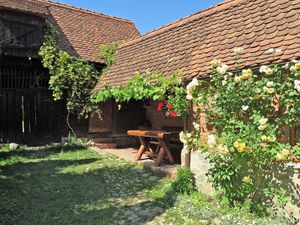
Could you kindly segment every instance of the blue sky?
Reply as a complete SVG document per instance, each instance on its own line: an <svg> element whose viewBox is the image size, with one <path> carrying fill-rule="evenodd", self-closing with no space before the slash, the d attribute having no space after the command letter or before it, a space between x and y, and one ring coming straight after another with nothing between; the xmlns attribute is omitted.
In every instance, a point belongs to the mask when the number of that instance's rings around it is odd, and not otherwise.
<svg viewBox="0 0 300 225"><path fill-rule="evenodd" d="M222 0L56 0L58 1L67 4L83 8L88 9L106 14L129 19L133 21L136 25L140 32L143 34L180 18L184 17L197 12L204 9L216 4L222 2Z"/></svg>

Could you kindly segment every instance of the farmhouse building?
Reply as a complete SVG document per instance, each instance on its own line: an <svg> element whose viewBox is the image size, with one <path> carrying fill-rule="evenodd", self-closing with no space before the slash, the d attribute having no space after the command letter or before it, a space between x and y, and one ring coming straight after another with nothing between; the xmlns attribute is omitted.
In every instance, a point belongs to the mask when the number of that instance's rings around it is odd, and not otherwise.
<svg viewBox="0 0 300 225"><path fill-rule="evenodd" d="M100 71L104 66L103 62L99 59L99 45L120 40L127 40L139 36L139 32L131 21L102 14L66 5L45 0L0 0L0 120L0 142L21 142L26 143L45 138L50 141L63 135L65 115L65 104L62 102L54 102L51 93L48 89L48 84L49 78L47 70L43 68L38 53L43 41L46 23L51 22L59 33L58 48L94 64ZM83 131L87 130L87 121L80 123L76 123Z"/></svg>
<svg viewBox="0 0 300 225"><path fill-rule="evenodd" d="M228 0L217 5L162 27L135 39L127 41L120 46L115 55L115 63L100 80L94 91L100 90L105 84L115 87L125 85L128 80L134 77L137 71L142 73L147 70L165 75L169 75L177 71L181 71L183 80L188 81L195 77L204 79L209 76L209 70L210 62L214 59L218 59L231 67L235 66L233 52L234 48L243 48L244 52L241 58L244 63L241 67L256 69L262 65L270 63L272 56L266 51L271 48L282 50L275 58L275 62L282 64L300 56L300 2L296 0ZM179 118L167 118L157 111L157 102L151 102L146 105L142 103L133 103L120 110L127 119L127 128L132 128L132 122L137 116L130 111L143 106L145 113L145 118L154 130L166 128L178 130L183 129L183 121ZM116 116L108 119L115 122L113 127L118 127L120 123L124 128L121 132L125 133L124 120ZM111 129L111 131L119 134L117 130ZM204 130L206 125L202 123ZM111 104L106 108L112 107Z"/></svg>

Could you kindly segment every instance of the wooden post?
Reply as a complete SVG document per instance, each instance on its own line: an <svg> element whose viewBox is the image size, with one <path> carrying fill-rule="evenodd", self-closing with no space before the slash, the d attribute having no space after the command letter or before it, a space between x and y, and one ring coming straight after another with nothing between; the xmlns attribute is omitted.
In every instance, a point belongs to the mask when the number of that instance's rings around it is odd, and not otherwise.
<svg viewBox="0 0 300 225"><path fill-rule="evenodd" d="M184 132L191 131L191 122L193 115L193 107L192 109L193 104L191 103L189 107L189 112L188 116L184 119ZM191 152L187 152L189 153L185 153L185 156L184 165L186 168L190 168L191 166Z"/></svg>

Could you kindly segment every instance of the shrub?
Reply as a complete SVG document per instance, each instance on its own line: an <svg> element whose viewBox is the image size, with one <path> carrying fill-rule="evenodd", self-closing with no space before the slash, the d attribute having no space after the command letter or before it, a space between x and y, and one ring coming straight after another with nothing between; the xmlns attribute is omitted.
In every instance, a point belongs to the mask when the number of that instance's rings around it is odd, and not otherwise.
<svg viewBox="0 0 300 225"><path fill-rule="evenodd" d="M178 168L177 171L177 175L176 179L173 183L172 185L172 189L177 193L184 194L190 194L197 190L196 189L195 176L191 170L187 168Z"/></svg>
<svg viewBox="0 0 300 225"><path fill-rule="evenodd" d="M300 122L298 116L300 109L300 62L295 60L285 65L263 65L258 71L245 68L246 64L239 60L240 56L236 55L237 66L231 68L217 60L213 60L210 67L212 76L210 80L198 80L194 78L192 82L187 85L186 98L192 101L196 107L195 116L199 122L201 115L206 115L206 121L214 129L208 137L200 135L199 123L194 123L195 132L180 134L185 150L198 150L211 152L209 158L211 166L209 172L209 176L215 188L223 193L233 205L243 204L246 199L251 199L253 207L260 206L274 206L276 203L275 199L279 199L282 204L287 203L284 199L285 192L275 178L275 172L282 169L284 165L292 157L299 155L299 149L283 141L290 127L299 126ZM275 59L280 50L271 49L265 54L270 54L270 59ZM241 48L234 54L241 54ZM243 70L235 69L244 67Z"/></svg>

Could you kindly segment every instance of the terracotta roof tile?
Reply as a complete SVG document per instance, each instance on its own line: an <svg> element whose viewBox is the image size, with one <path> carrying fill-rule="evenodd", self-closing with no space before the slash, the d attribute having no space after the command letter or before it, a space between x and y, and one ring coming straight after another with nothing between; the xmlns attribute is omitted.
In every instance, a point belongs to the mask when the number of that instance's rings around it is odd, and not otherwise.
<svg viewBox="0 0 300 225"><path fill-rule="evenodd" d="M135 26L134 23L129 20L106 15L83 9L63 4L45 0L0 0L0 8L22 11L24 12L42 15L47 18L55 25L60 33L59 46L62 49L67 51L76 56L79 56L87 61L97 62L101 62L99 58L99 44L109 43L120 40L127 40L141 36Z"/></svg>
<svg viewBox="0 0 300 225"><path fill-rule="evenodd" d="M0 0L0 9L7 9L19 11L28 12L26 13L37 14L46 17L48 14L47 6L40 1L36 1L18 0ZM44 1L44 3L47 2L48 1Z"/></svg>
<svg viewBox="0 0 300 225"><path fill-rule="evenodd" d="M95 90L99 89L106 83L114 86L118 86L126 83L128 79L133 77L136 71L143 71L147 69L163 74L169 74L179 69L183 70L183 79L190 79L195 76L199 77L207 75L207 69L212 59L217 58L229 65L234 66L232 58L234 48L239 47L243 47L245 51L243 58L245 66L254 67L270 62L272 57L265 52L270 48L278 48L282 49L282 53L277 56L276 62L283 63L291 59L300 57L300 0L230 0L208 9L160 28L141 37L127 42L121 45L116 54L116 62L105 75L101 77Z"/></svg>

